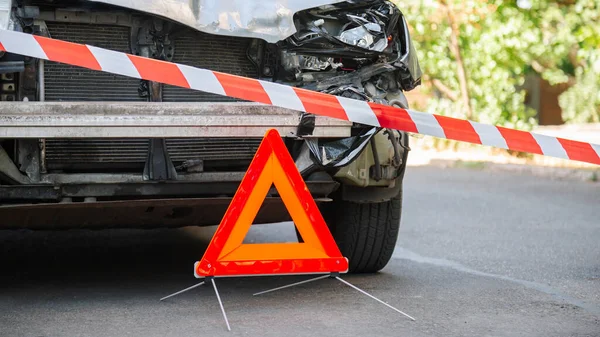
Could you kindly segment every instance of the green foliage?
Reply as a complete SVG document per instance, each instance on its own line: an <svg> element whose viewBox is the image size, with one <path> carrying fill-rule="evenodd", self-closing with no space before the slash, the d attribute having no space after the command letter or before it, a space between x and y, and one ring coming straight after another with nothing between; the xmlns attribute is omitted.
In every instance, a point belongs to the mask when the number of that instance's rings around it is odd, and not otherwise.
<svg viewBox="0 0 600 337"><path fill-rule="evenodd" d="M451 47L451 34L456 34L467 80L469 101L472 108L474 120L524 129L535 125L534 112L524 106L525 94L523 86L527 74L536 72L552 84L567 83L570 88L559 97L565 120L569 122L598 122L600 118L600 0L566 0L554 2L542 0L505 1L495 0L395 0L410 24L424 74L424 88L435 95L428 105L428 110L433 113L461 117L465 116L466 111L458 75L457 58ZM453 32L449 13L456 24Z"/></svg>
<svg viewBox="0 0 600 337"><path fill-rule="evenodd" d="M577 83L561 95L559 99L563 118L566 122L581 123L600 123L600 115L599 111L600 101L600 72L589 71L584 73L580 67L577 71Z"/></svg>

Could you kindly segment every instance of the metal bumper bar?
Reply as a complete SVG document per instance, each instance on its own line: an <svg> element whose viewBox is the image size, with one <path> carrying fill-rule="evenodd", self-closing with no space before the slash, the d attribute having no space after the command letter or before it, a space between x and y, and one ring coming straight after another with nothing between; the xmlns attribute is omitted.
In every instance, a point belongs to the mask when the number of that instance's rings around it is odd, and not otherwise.
<svg viewBox="0 0 600 337"><path fill-rule="evenodd" d="M267 129L277 129L282 136L295 136L301 119L301 112L254 103L149 103L93 102L1 102L0 107L0 138L143 138L196 137L262 137ZM316 116L313 137L349 137L351 122Z"/></svg>

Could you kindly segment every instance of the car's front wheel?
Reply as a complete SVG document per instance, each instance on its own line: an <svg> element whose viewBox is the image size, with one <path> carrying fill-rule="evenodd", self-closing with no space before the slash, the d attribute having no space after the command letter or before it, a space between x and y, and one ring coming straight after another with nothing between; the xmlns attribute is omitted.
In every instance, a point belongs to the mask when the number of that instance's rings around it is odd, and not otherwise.
<svg viewBox="0 0 600 337"><path fill-rule="evenodd" d="M359 273L376 272L384 268L391 258L398 238L402 206L402 188L397 195L389 201L368 203L358 203L350 201L336 200L326 205L323 214L342 254L349 259L350 272Z"/></svg>

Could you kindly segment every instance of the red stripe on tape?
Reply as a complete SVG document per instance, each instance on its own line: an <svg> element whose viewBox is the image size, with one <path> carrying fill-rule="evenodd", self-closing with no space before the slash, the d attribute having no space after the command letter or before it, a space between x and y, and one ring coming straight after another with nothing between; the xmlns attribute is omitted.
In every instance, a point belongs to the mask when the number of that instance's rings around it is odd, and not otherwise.
<svg viewBox="0 0 600 337"><path fill-rule="evenodd" d="M101 68L95 57L85 45L47 38L45 37L34 35L34 37L50 61L59 62L95 70L101 70Z"/></svg>
<svg viewBox="0 0 600 337"><path fill-rule="evenodd" d="M469 121L457 119L444 116L434 115L434 116L442 128L447 138L455 140L469 142L477 144L481 144L481 140L479 136Z"/></svg>
<svg viewBox="0 0 600 337"><path fill-rule="evenodd" d="M186 88L190 88L189 84L177 65L175 64L159 60L152 59L126 54L132 62L142 78L147 80Z"/></svg>
<svg viewBox="0 0 600 337"><path fill-rule="evenodd" d="M541 148L533 136L528 132L510 129L505 128L497 126L497 128L503 137L506 141L507 145L510 150L533 153L538 154L543 154Z"/></svg>
<svg viewBox="0 0 600 337"><path fill-rule="evenodd" d="M228 74L216 72L213 72L223 87L227 96L228 96L271 105L272 103L268 95L260 83L256 80Z"/></svg>
<svg viewBox="0 0 600 337"><path fill-rule="evenodd" d="M379 122L381 127L395 129L404 131L409 132L418 133L418 130L414 122L408 113L405 109L382 105L381 104L369 103L369 105L376 116Z"/></svg>
<svg viewBox="0 0 600 337"><path fill-rule="evenodd" d="M293 89L301 101L306 111L306 112L329 117L345 120L349 120L349 119L345 111L335 96L333 96L321 93L298 88L293 88Z"/></svg>
<svg viewBox="0 0 600 337"><path fill-rule="evenodd" d="M590 144L577 141L570 140L558 138L557 139L565 150L569 158L573 160L588 162L598 164L600 165L600 158Z"/></svg>

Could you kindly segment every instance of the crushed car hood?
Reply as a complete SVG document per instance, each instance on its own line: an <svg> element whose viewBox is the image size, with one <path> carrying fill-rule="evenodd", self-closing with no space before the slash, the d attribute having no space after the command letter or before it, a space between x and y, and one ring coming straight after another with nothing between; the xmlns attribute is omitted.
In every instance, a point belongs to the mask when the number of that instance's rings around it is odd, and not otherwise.
<svg viewBox="0 0 600 337"><path fill-rule="evenodd" d="M315 7L343 2L339 0L193 0L88 0L92 2L110 4L164 17L206 33L243 37L259 38L271 43L277 42L293 35L296 31L293 21L294 13Z"/></svg>

